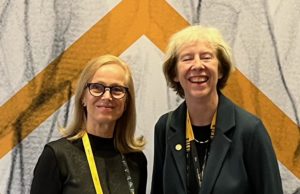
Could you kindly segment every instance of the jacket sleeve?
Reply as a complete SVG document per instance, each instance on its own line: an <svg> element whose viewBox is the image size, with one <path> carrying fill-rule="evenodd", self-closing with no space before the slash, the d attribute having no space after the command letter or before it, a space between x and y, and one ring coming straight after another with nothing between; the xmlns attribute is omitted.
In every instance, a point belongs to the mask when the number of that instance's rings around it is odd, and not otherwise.
<svg viewBox="0 0 300 194"><path fill-rule="evenodd" d="M30 194L58 194L62 193L62 184L60 180L60 174L59 169L57 165L56 157L53 151L50 147L46 146L45 146L44 150L39 158L34 170L34 172L33 181L32 181Z"/></svg>
<svg viewBox="0 0 300 194"><path fill-rule="evenodd" d="M158 121L155 126L154 135L154 155L153 168L152 181L151 190L151 194L162 194L163 192L163 171L165 155L166 143L165 139L166 137L166 127L167 115L163 115Z"/></svg>
<svg viewBox="0 0 300 194"><path fill-rule="evenodd" d="M247 140L245 140L246 144L245 156L245 160L247 171L250 183L252 185L253 193L266 194L283 194L281 179L278 164L271 140L262 122L258 118L255 123L253 128L247 136Z"/></svg>

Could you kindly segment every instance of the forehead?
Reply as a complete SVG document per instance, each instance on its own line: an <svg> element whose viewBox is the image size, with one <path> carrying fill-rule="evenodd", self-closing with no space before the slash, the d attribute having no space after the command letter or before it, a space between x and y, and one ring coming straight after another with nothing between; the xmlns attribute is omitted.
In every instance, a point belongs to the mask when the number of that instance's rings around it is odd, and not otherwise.
<svg viewBox="0 0 300 194"><path fill-rule="evenodd" d="M184 43L178 47L177 54L178 55L188 52L194 51L201 52L212 52L214 53L216 49L214 48L213 44L207 41L194 41L190 42Z"/></svg>
<svg viewBox="0 0 300 194"><path fill-rule="evenodd" d="M120 64L116 63L108 63L110 64L105 64L99 67L95 72L91 80L95 82L106 82L125 83L126 72L125 70Z"/></svg>

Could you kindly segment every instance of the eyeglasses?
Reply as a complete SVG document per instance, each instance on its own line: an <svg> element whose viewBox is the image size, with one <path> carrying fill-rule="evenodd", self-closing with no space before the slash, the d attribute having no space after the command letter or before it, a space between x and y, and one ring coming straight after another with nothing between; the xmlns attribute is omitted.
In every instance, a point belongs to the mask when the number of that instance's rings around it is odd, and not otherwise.
<svg viewBox="0 0 300 194"><path fill-rule="evenodd" d="M128 93L128 88L123 86L104 86L103 84L97 83L87 83L86 87L88 88L91 95L95 97L97 97L101 96L108 90L113 98L118 99L120 99L124 97L126 93L127 91Z"/></svg>

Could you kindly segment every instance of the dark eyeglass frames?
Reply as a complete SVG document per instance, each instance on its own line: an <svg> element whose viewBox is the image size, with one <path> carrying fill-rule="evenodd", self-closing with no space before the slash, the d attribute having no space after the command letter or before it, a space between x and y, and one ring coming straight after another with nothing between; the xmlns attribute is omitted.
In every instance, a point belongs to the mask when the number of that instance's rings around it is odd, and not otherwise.
<svg viewBox="0 0 300 194"><path fill-rule="evenodd" d="M97 83L87 83L86 86L89 90L89 91L92 96L97 97L101 96L108 90L113 98L117 99L121 99L122 98L125 96L126 92L128 92L128 88L123 86L104 86L103 84Z"/></svg>

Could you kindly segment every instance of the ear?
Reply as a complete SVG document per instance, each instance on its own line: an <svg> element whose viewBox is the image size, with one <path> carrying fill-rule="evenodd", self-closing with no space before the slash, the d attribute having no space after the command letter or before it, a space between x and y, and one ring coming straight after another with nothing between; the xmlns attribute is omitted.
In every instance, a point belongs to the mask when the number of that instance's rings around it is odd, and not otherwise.
<svg viewBox="0 0 300 194"><path fill-rule="evenodd" d="M179 82L178 76L176 75L173 79L174 82Z"/></svg>
<svg viewBox="0 0 300 194"><path fill-rule="evenodd" d="M223 76L223 70L221 65L219 61L218 64L218 79L221 79Z"/></svg>
<svg viewBox="0 0 300 194"><path fill-rule="evenodd" d="M86 107L87 106L85 98L81 100L83 101L81 102L83 107Z"/></svg>
<svg viewBox="0 0 300 194"><path fill-rule="evenodd" d="M223 77L223 73L221 72L219 72L218 75L218 79L221 79Z"/></svg>

